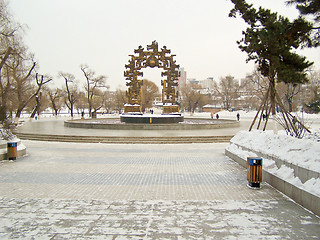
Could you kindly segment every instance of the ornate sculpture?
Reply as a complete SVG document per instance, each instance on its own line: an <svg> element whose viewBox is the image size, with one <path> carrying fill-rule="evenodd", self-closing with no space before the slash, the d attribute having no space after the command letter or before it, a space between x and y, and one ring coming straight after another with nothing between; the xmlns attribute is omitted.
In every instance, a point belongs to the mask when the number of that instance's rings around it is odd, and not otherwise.
<svg viewBox="0 0 320 240"><path fill-rule="evenodd" d="M124 108L125 112L140 113L141 111L141 88L143 81L138 79L139 76L143 76L142 68L150 67L152 68L156 67L161 68L164 70L161 74L162 77L167 77L160 82L163 87L162 91L163 113L172 113L179 112L179 108L176 103L177 99L177 94L176 87L178 84L179 70L178 72L179 66L173 58L176 55L169 55L171 51L164 46L163 46L159 52L157 41L153 41L151 45L147 45L147 50L146 52L142 46L140 46L133 52L139 55L129 55L131 59L128 64L125 65L126 69L124 75L129 82L125 83L128 87L126 94L128 101Z"/></svg>

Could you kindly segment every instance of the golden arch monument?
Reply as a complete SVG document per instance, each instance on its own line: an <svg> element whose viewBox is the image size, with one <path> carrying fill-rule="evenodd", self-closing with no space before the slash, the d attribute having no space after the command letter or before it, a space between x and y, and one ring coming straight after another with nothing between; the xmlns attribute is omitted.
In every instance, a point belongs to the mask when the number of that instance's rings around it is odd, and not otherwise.
<svg viewBox="0 0 320 240"><path fill-rule="evenodd" d="M179 113L179 107L177 104L177 92L176 87L178 84L179 70L178 72L179 66L173 58L176 55L170 55L171 51L164 46L159 50L157 41L153 41L151 45L147 45L147 51L141 46L134 50L135 55L129 55L131 58L128 64L125 65L126 69L124 76L126 77L128 89L126 92L127 102L124 106L124 113L141 114L141 95L142 93L141 88L144 80L138 79L138 77L143 77L142 69L149 67L153 68L156 67L164 69L163 70L160 77L166 77L161 80L162 90L163 114L172 114Z"/></svg>

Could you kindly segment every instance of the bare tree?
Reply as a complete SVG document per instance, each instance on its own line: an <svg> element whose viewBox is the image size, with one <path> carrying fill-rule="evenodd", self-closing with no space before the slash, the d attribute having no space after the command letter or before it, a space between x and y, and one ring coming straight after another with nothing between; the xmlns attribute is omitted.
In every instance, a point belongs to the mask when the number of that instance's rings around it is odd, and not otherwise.
<svg viewBox="0 0 320 240"><path fill-rule="evenodd" d="M303 96L300 96L303 101L303 106L307 106L306 110L311 113L316 113L320 112L320 70L316 71L310 71L309 78L309 83L306 87L306 89L301 95Z"/></svg>
<svg viewBox="0 0 320 240"><path fill-rule="evenodd" d="M8 105L12 105L8 98L10 92L12 87L12 80L11 73L8 68L7 64L11 61L12 56L17 54L15 49L18 44L18 47L21 41L20 32L22 29L20 25L14 21L8 10L8 2L4 0L0 0L0 95L1 93L0 101L1 99L0 108L0 121L3 122L7 119L7 115Z"/></svg>
<svg viewBox="0 0 320 240"><path fill-rule="evenodd" d="M11 82L9 77L8 70L6 75L1 73L4 65L10 54L12 49L9 47L1 60L0 65L0 92L1 96L0 111L0 121L2 122L6 119L7 103L7 94L8 94L11 87ZM2 79L5 78L6 80Z"/></svg>
<svg viewBox="0 0 320 240"><path fill-rule="evenodd" d="M105 93L101 91L98 89L96 89L96 92L92 99L91 103L92 108L92 112L91 116L94 117L96 116L97 111L103 107L105 102ZM78 95L79 96L77 101L75 105L76 108L79 113L84 111L88 104L87 100L87 96L85 92L81 91Z"/></svg>
<svg viewBox="0 0 320 240"><path fill-rule="evenodd" d="M119 113L121 112L123 108L125 103L126 103L126 91L122 90L118 88L115 93L113 97L114 99L114 104L113 108L118 111L119 111ZM107 103L105 103L105 106L107 106ZM110 102L110 99L109 100Z"/></svg>
<svg viewBox="0 0 320 240"><path fill-rule="evenodd" d="M87 100L86 93L84 91L79 91L78 94L77 102L76 100L74 107L77 109L78 114L79 114L85 111L85 110L87 106Z"/></svg>
<svg viewBox="0 0 320 240"><path fill-rule="evenodd" d="M288 111L291 112L294 110L294 98L303 91L302 85L301 84L287 83L288 84L282 83L278 83L276 88L281 99L284 99L283 103L284 102L286 102L286 106L288 107Z"/></svg>
<svg viewBox="0 0 320 240"><path fill-rule="evenodd" d="M14 52L15 45L18 43L21 43L21 34L23 30L22 26L14 20L8 10L8 2L4 0L0 0L0 56L5 63L7 57L3 57L7 54L10 54L10 52Z"/></svg>
<svg viewBox="0 0 320 240"><path fill-rule="evenodd" d="M228 75L230 76L228 76L221 78L219 83L215 82L214 84L214 88L217 93L220 97L222 101L222 103L225 109L227 109L231 108L234 103L234 100L238 98L239 96L239 90L240 86L238 81L233 78L235 77Z"/></svg>
<svg viewBox="0 0 320 240"><path fill-rule="evenodd" d="M39 94L30 101L25 108L24 111L32 113L30 115L35 111L35 115L34 113L33 117L37 116L36 115L36 114L40 117L41 112L45 111L50 105L49 100L47 94L44 94L44 91L40 91ZM35 110L35 106L36 106L36 110Z"/></svg>
<svg viewBox="0 0 320 240"><path fill-rule="evenodd" d="M50 105L54 112L54 115L57 116L63 105L63 103L61 100L64 96L65 95L62 89L58 88L50 89L52 88L45 88L45 91L49 99Z"/></svg>
<svg viewBox="0 0 320 240"><path fill-rule="evenodd" d="M116 92L114 91L109 91L106 93L105 94L103 106L106 110L106 113L111 113L111 111L116 109L115 104L116 106L116 99L115 101ZM123 106L122 104L122 106L121 109Z"/></svg>
<svg viewBox="0 0 320 240"><path fill-rule="evenodd" d="M27 47L25 47L22 41L21 34L22 27L14 21L8 11L7 2L3 0L0 0L0 78L1 100L1 104L2 116L5 116L9 105L11 114L15 109L16 113L16 118L19 118L23 110L35 99L35 105L34 110L31 115L34 115L40 108L40 94L42 86L52 80L44 80L43 75L40 79L38 74L34 75L33 73L36 67L36 63L33 59L33 55L29 53ZM32 80L35 75L36 85Z"/></svg>
<svg viewBox="0 0 320 240"><path fill-rule="evenodd" d="M251 91L256 93L256 95L261 101L268 89L268 78L263 76L256 66L252 73L248 74L246 77L247 85L245 86L251 88Z"/></svg>
<svg viewBox="0 0 320 240"><path fill-rule="evenodd" d="M309 77L310 80L309 85L310 90L311 94L311 98L314 99L319 99L320 95L320 70L316 71L311 71Z"/></svg>
<svg viewBox="0 0 320 240"><path fill-rule="evenodd" d="M97 111L101 109L104 106L105 100L107 97L108 91L104 91L104 92L99 89L97 89L92 101L92 105L94 116L96 116Z"/></svg>
<svg viewBox="0 0 320 240"><path fill-rule="evenodd" d="M192 113L194 113L197 108L201 108L206 104L209 102L208 96L205 95L201 93L201 85L193 83L188 83L182 92L182 106L188 111Z"/></svg>
<svg viewBox="0 0 320 240"><path fill-rule="evenodd" d="M30 118L34 118L34 117L37 112L39 116L39 113L41 102L42 93L41 92L43 86L49 82L52 81L52 78L43 75L39 75L37 72L35 77L37 86L37 88L35 92L31 97L30 95L30 100L27 100L28 102L31 101L32 98L35 98L36 102L35 106L32 111L30 117Z"/></svg>
<svg viewBox="0 0 320 240"><path fill-rule="evenodd" d="M101 75L96 77L95 76L95 72L92 70L86 65L81 65L80 67L85 77L86 81L85 89L87 94L88 108L89 114L91 117L91 114L93 107L94 96L98 93L98 89L101 88L105 88L106 86L106 76Z"/></svg>
<svg viewBox="0 0 320 240"><path fill-rule="evenodd" d="M245 107L253 109L258 109L258 108L264 97L268 89L268 78L264 77L261 73L256 67L252 73L246 75L245 79L242 80L240 86L240 94L243 98L244 106Z"/></svg>
<svg viewBox="0 0 320 240"><path fill-rule="evenodd" d="M4 54L0 54L4 56L1 58L0 65L0 73L5 63L9 56L12 51L12 48L10 47L8 47L6 51L5 50Z"/></svg>
<svg viewBox="0 0 320 240"><path fill-rule="evenodd" d="M4 46L7 46L7 43L12 42L12 38L15 38L17 34L18 29L21 29L21 26L13 20L12 16L11 15L8 10L8 5L6 1L2 0L0 0L0 42L1 40L0 48Z"/></svg>
<svg viewBox="0 0 320 240"><path fill-rule="evenodd" d="M35 92L34 86L31 82L32 73L35 68L36 64L36 62L32 61L32 59L25 60L25 59L19 57L18 55L12 66L12 75L14 83L13 84L13 90L15 94L16 99L15 100L17 105L16 110L16 118L20 118L20 116L23 110L26 106L32 99L34 97L37 95L38 91L37 90L35 95L34 90ZM30 62L28 67L24 66Z"/></svg>
<svg viewBox="0 0 320 240"><path fill-rule="evenodd" d="M144 112L146 108L151 108L153 105L154 99L159 96L160 96L160 94L158 86L153 82L146 79L143 79L142 92L141 106L142 112Z"/></svg>
<svg viewBox="0 0 320 240"><path fill-rule="evenodd" d="M75 81L75 77L73 74L60 72L59 75L64 78L65 81L66 93L65 103L69 110L70 110L71 116L72 117L74 116L73 109L74 111L74 106L77 100L79 95L77 85Z"/></svg>

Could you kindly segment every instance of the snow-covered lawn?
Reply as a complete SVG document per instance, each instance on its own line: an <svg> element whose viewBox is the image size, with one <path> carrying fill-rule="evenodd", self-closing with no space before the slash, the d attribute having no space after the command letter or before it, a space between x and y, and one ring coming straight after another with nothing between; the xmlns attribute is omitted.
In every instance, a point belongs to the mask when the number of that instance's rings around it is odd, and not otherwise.
<svg viewBox="0 0 320 240"><path fill-rule="evenodd" d="M276 134L271 131L260 131L256 130L254 131L240 131L231 139L230 144L227 148L227 150L244 159L250 156L264 155L263 162L263 168L269 172L294 185L320 197L320 177L311 177L305 182L300 179L294 171L293 167L289 166L297 166L320 174L320 142L316 141L318 137L311 137L315 135L308 135L309 139L299 139L286 135L283 130ZM278 160L286 163L281 165L277 164ZM319 130L314 132L318 134Z"/></svg>

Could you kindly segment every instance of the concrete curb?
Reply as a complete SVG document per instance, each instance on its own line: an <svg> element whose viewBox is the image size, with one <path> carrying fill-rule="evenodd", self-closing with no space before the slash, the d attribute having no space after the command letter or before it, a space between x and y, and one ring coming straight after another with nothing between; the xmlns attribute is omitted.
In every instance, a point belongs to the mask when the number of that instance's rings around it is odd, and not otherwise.
<svg viewBox="0 0 320 240"><path fill-rule="evenodd" d="M263 169L262 177L263 181L264 181L268 183L275 188L289 197L302 206L311 211L315 214L319 216L320 216L320 197L308 192L303 189L297 187L275 175ZM244 159L234 154L226 149L225 150L225 155L229 157L236 162L245 168L247 163L246 159Z"/></svg>
<svg viewBox="0 0 320 240"><path fill-rule="evenodd" d="M272 155L263 154L263 153L253 150L232 142L232 144L236 145L239 148L243 149L243 150L252 152L263 158L268 159L275 161L277 167L279 168L283 165L284 165L294 170L294 176L299 178L300 179L302 183L304 183L312 178L320 178L320 173L304 167L302 166L296 165L296 164L285 161Z"/></svg>
<svg viewBox="0 0 320 240"><path fill-rule="evenodd" d="M145 137L113 136L97 136L75 135L61 135L41 134L15 133L16 136L23 140L46 141L66 142L83 143L95 143L118 144L167 144L190 143L210 143L225 142L229 142L233 136L189 136L167 137L162 136L160 137L151 137L149 136Z"/></svg>
<svg viewBox="0 0 320 240"><path fill-rule="evenodd" d="M68 120L63 123L65 127L75 128L98 129L124 130L190 130L211 129L230 128L235 127L239 127L240 124L239 121L231 120L221 120L214 124L181 124L177 123L167 124L140 124L128 123L124 124L100 123L97 122L105 119L99 118L96 123L92 122L92 119L86 119ZM187 118L193 120L197 120L194 118ZM198 120L203 120L202 118Z"/></svg>
<svg viewBox="0 0 320 240"><path fill-rule="evenodd" d="M25 156L27 154L26 147L22 144L20 138L17 142L17 157L19 158ZM0 144L0 160L6 160L8 159L7 154L7 143L3 144Z"/></svg>

